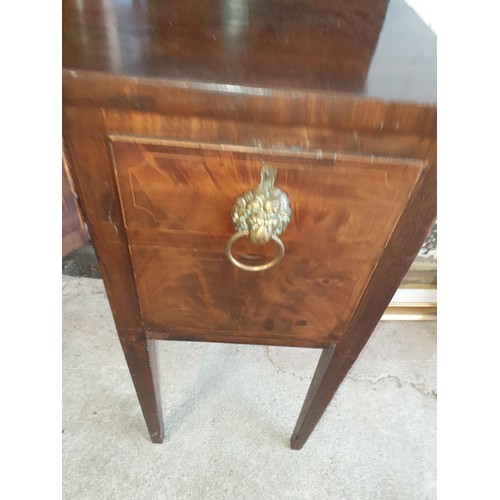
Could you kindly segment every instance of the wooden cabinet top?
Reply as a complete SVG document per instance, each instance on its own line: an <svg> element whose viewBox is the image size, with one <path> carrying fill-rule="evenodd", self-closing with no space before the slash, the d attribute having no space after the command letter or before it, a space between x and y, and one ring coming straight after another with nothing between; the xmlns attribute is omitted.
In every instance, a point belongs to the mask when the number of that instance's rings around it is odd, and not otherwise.
<svg viewBox="0 0 500 500"><path fill-rule="evenodd" d="M300 90L347 93L365 99L420 103L433 106L436 101L436 36L403 0L154 0L63 0L62 58L65 77L112 75L136 80L187 82L191 85L215 84L225 86L225 90L241 93L246 88Z"/></svg>

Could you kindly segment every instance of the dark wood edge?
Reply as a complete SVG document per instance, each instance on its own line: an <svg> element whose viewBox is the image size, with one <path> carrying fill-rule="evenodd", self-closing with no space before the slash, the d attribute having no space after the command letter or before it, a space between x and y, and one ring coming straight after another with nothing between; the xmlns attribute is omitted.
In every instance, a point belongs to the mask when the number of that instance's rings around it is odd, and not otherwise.
<svg viewBox="0 0 500 500"><path fill-rule="evenodd" d="M73 109L71 114L63 109L63 131L64 147L81 208L83 218L87 224L90 238L93 243L117 330L121 334L146 340L136 288L135 279L124 222L114 177L112 155L103 114L98 108L84 109ZM93 186L107 185L106 192L112 195L106 199L101 199ZM80 168L75 167L80 163Z"/></svg>
<svg viewBox="0 0 500 500"><path fill-rule="evenodd" d="M370 131L379 133L390 132L417 134L423 137L435 137L437 129L437 113L435 103L403 103L363 98L355 94L327 91L301 91L277 88L268 88L155 78L115 76L92 71L63 69L63 105L86 106L152 112L225 118L253 122L324 127L342 130ZM281 105L286 100L288 106Z"/></svg>
<svg viewBox="0 0 500 500"><path fill-rule="evenodd" d="M382 101L388 103L394 101L374 97L369 99L352 92L333 90L307 89L295 89L270 85L265 86L221 83L193 79L189 80L169 77L139 76L115 75L100 71L79 69L62 68L62 79L79 80L87 83L94 82L114 81L119 85L130 83L138 85L149 85L161 88L180 89L187 89L211 92L222 92L232 94L245 94L260 97L264 96L276 98L281 96L289 97L317 96L331 99L332 96L352 102L354 100L362 102L378 102ZM411 102L411 106L435 107L435 103Z"/></svg>
<svg viewBox="0 0 500 500"><path fill-rule="evenodd" d="M310 348L324 348L332 345L332 339L316 340L299 339L291 337L272 337L263 335L256 338L255 333L247 332L238 332L236 337L231 332L217 332L203 333L190 331L182 332L169 332L157 330L153 331L146 328L146 334L149 339L160 340L188 341L197 342L212 342L216 343L237 344L280 346Z"/></svg>

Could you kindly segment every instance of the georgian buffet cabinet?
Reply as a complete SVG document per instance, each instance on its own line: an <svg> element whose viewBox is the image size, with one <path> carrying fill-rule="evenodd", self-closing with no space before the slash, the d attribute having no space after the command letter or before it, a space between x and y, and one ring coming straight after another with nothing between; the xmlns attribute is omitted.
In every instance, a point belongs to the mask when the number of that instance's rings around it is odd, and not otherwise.
<svg viewBox="0 0 500 500"><path fill-rule="evenodd" d="M291 439L292 448L301 449L370 336L427 235L436 214L436 36L403 0L336 0L63 0L63 123L64 147L83 213L99 261L115 324L152 441L161 444L164 435L157 377L155 342L168 339L319 348L323 351Z"/></svg>

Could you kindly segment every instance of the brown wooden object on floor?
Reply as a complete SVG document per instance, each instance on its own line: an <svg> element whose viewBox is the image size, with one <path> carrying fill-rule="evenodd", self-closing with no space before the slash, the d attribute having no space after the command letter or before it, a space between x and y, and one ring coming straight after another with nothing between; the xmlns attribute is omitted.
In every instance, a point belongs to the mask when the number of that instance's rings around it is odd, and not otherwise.
<svg viewBox="0 0 500 500"><path fill-rule="evenodd" d="M62 256L64 257L73 251L82 247L88 239L88 235L84 227L75 192L73 188L71 179L65 159L63 154L62 167Z"/></svg>
<svg viewBox="0 0 500 500"><path fill-rule="evenodd" d="M63 0L63 116L65 148L82 209L99 261L115 323L152 441L163 441L163 424L157 379L155 341L168 339L321 348L323 352L292 438L292 448L301 449L368 339L421 246L436 216L436 37L402 0L311 1L306 3L271 0L250 2L144 1ZM257 186L264 166L276 169L275 186L287 193L292 213L290 224L280 237L286 250L282 262L269 269L253 273L236 267L225 254L226 241L235 233L230 218L237 197ZM233 245L232 254L237 260L255 267L274 258L278 247L272 242L260 246L242 238Z"/></svg>

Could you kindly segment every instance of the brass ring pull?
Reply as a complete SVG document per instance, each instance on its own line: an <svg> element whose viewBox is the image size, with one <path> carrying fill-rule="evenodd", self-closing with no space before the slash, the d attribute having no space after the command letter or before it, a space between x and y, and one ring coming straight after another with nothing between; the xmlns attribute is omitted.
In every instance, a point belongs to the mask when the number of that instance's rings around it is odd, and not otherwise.
<svg viewBox="0 0 500 500"><path fill-rule="evenodd" d="M228 241L226 245L226 254L231 263L240 268L249 271L261 271L275 266L282 260L285 253L285 247L279 236L283 233L290 221L292 213L287 195L281 190L274 186L276 172L275 168L263 167L261 174L261 181L253 190L249 191L238 197L232 208L232 223L237 232ZM233 243L244 236L248 236L252 243L259 244L268 243L271 239L275 241L279 248L279 253L274 259L265 264L252 266L243 263L234 258L231 251Z"/></svg>
<svg viewBox="0 0 500 500"><path fill-rule="evenodd" d="M249 230L244 230L234 234L228 241L226 245L226 254L231 263L243 270L250 271L261 271L272 268L276 265L283 259L285 252L285 247L282 241L278 236L272 235L271 237L277 244L279 248L279 252L277 256L272 260L264 264L258 265L251 265L245 264L237 260L232 254L231 249L234 242L241 238L249 235Z"/></svg>

